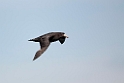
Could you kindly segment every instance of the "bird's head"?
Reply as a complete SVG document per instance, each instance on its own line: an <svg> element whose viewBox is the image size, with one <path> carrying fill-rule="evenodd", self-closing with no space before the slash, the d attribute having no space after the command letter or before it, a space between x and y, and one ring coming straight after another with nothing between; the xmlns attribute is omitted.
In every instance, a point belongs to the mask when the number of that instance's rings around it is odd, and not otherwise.
<svg viewBox="0 0 124 83"><path fill-rule="evenodd" d="M60 32L60 37L69 38L64 32Z"/></svg>
<svg viewBox="0 0 124 83"><path fill-rule="evenodd" d="M70 38L64 33L63 36L66 38Z"/></svg>

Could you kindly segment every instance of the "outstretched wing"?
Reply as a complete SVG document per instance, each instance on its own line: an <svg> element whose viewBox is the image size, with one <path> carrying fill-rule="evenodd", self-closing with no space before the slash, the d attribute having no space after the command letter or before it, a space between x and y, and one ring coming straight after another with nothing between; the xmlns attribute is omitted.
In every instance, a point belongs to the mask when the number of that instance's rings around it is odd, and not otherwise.
<svg viewBox="0 0 124 83"><path fill-rule="evenodd" d="M48 38L42 38L40 42L41 49L37 51L35 55L33 60L34 60L41 56L46 50L50 44L50 43Z"/></svg>

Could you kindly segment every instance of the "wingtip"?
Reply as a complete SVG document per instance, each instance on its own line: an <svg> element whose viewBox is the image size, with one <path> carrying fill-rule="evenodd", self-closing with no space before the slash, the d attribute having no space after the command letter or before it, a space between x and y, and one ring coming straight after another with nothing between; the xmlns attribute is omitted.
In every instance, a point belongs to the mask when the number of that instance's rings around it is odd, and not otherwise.
<svg viewBox="0 0 124 83"><path fill-rule="evenodd" d="M33 62L35 59L34 57Z"/></svg>

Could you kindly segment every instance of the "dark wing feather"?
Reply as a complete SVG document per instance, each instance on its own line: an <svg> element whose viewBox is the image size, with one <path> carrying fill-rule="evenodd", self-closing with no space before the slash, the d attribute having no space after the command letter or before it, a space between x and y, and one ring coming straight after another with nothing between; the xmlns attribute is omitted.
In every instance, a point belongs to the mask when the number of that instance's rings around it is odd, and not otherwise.
<svg viewBox="0 0 124 83"><path fill-rule="evenodd" d="M59 40L61 44L63 44L65 40L65 37L61 37Z"/></svg>
<svg viewBox="0 0 124 83"><path fill-rule="evenodd" d="M35 55L33 60L37 59L39 57L43 54L50 44L49 39L48 38L44 38L42 39L41 39L40 43L41 49L37 51Z"/></svg>

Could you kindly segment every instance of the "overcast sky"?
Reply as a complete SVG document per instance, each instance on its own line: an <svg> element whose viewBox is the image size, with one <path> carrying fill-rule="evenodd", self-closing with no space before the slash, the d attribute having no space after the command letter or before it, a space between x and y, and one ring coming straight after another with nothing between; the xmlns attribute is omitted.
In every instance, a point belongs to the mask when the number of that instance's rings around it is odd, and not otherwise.
<svg viewBox="0 0 124 83"><path fill-rule="evenodd" d="M124 0L0 0L0 60L0 82L3 83L124 83ZM40 49L39 43L29 42L28 39L34 38L44 34L53 31L61 31L66 33L69 37L62 46L59 42L52 43L44 54L36 60L32 61L36 51Z"/></svg>

